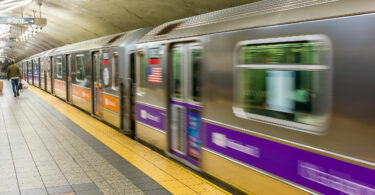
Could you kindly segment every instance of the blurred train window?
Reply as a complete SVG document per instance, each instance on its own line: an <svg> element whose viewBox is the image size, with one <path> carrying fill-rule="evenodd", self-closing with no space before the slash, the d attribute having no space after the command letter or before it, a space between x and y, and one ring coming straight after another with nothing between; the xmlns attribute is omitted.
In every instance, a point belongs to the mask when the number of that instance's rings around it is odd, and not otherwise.
<svg viewBox="0 0 375 195"><path fill-rule="evenodd" d="M192 75L191 73L192 79L192 85L191 92L192 100L198 102L202 101L201 100L201 77L202 55L202 51L200 47L198 46L192 46L190 50L191 55Z"/></svg>
<svg viewBox="0 0 375 195"><path fill-rule="evenodd" d="M182 69L182 60L183 60L181 48L177 46L172 49L173 65L173 97L177 98L181 98L182 96L182 73L181 75Z"/></svg>
<svg viewBox="0 0 375 195"><path fill-rule="evenodd" d="M84 55L82 54L80 54L75 56L76 72L76 79L82 81L85 79L85 62Z"/></svg>
<svg viewBox="0 0 375 195"><path fill-rule="evenodd" d="M44 59L47 67L47 78L51 78L51 70L50 59L49 61L50 57L49 57Z"/></svg>
<svg viewBox="0 0 375 195"><path fill-rule="evenodd" d="M329 114L330 90L329 78L330 50L326 41L315 36L313 39L303 40L307 36L302 36L302 40L290 41L285 37L285 41L278 39L276 43L272 43L272 41L265 41L265 43L244 43L240 46L237 54L239 63L235 67L236 81L235 105L233 109L236 115L243 118L247 118L306 131L321 131L327 122ZM297 39L294 36L292 40Z"/></svg>
<svg viewBox="0 0 375 195"><path fill-rule="evenodd" d="M61 56L57 57L56 58L56 75L58 76L55 76L59 79L62 79L63 77L63 72L62 68L63 70L62 64L62 60Z"/></svg>
<svg viewBox="0 0 375 195"><path fill-rule="evenodd" d="M119 62L118 53L113 53L112 58L112 80L111 84L112 82L112 87L111 87L112 89L117 91L118 89L119 91Z"/></svg>
<svg viewBox="0 0 375 195"><path fill-rule="evenodd" d="M308 42L300 41L302 42L282 43L271 44L259 45L250 45L242 47L240 53L240 58L241 64L302 64L315 65L321 63L320 56L321 50L318 48L321 48L323 43L321 42Z"/></svg>
<svg viewBox="0 0 375 195"><path fill-rule="evenodd" d="M40 67L41 77L44 77L45 67L45 65L43 59L41 59L40 62Z"/></svg>
<svg viewBox="0 0 375 195"><path fill-rule="evenodd" d="M33 61L34 69L34 76L36 76L38 74L39 70L39 66L37 60L34 59Z"/></svg>
<svg viewBox="0 0 375 195"><path fill-rule="evenodd" d="M147 75L147 70L146 57L144 52L142 51L137 52L138 55L137 56L137 67L139 62L139 76L136 77L139 79L137 83L138 83L138 88L142 91L144 91L146 89Z"/></svg>

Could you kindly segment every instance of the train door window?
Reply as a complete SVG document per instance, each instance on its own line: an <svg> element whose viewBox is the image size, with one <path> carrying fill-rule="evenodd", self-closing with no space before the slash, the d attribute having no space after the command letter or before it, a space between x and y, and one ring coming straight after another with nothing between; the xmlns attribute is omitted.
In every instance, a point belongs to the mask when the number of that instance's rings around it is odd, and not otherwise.
<svg viewBox="0 0 375 195"><path fill-rule="evenodd" d="M71 56L72 55L68 54L66 56L65 54L66 66L66 72L67 78L70 78L71 76Z"/></svg>
<svg viewBox="0 0 375 195"><path fill-rule="evenodd" d="M312 36L304 36L247 41L240 43L237 51L238 63L235 67L235 104L233 108L235 114L239 117L274 124L281 126L298 130L316 133L322 131L326 125L329 116L330 88L329 80L330 58L330 48L329 41L323 36Z"/></svg>
<svg viewBox="0 0 375 195"><path fill-rule="evenodd" d="M92 55L92 59L94 75L94 83L96 83L100 85L101 77L100 78L101 73L100 62L99 56L99 52L94 52Z"/></svg>
<svg viewBox="0 0 375 195"><path fill-rule="evenodd" d="M34 59L33 61L34 67L34 76L37 76L39 71L39 69L38 65L37 60Z"/></svg>
<svg viewBox="0 0 375 195"><path fill-rule="evenodd" d="M83 54L79 54L75 56L76 72L76 80L81 81L83 81L85 78L85 61L84 56Z"/></svg>
<svg viewBox="0 0 375 195"><path fill-rule="evenodd" d="M173 81L172 85L173 93L172 97L177 98L182 98L183 93L182 89L183 85L183 73L182 75L183 67L183 50L182 46L177 45L172 48L172 55L173 61L172 59L173 73Z"/></svg>
<svg viewBox="0 0 375 195"><path fill-rule="evenodd" d="M51 78L51 67L50 63L49 58L45 58L46 63L47 67L47 78Z"/></svg>
<svg viewBox="0 0 375 195"><path fill-rule="evenodd" d="M147 76L147 69L146 56L144 52L143 51L139 51L138 53L137 51L137 71L139 74L139 76L137 76L137 85L138 91L140 91L144 92L146 88Z"/></svg>
<svg viewBox="0 0 375 195"><path fill-rule="evenodd" d="M111 79L112 87L110 87L114 90L118 91L119 89L119 60L118 53L113 53L111 62L112 64L112 72Z"/></svg>
<svg viewBox="0 0 375 195"><path fill-rule="evenodd" d="M62 58L63 57L60 56L56 57L56 76L58 79L62 79L63 77L63 71L62 62Z"/></svg>
<svg viewBox="0 0 375 195"><path fill-rule="evenodd" d="M135 66L135 53L131 53L130 56L130 77L132 80L132 82L135 82L136 81Z"/></svg>
<svg viewBox="0 0 375 195"><path fill-rule="evenodd" d="M189 48L189 54L190 56L189 61L191 69L190 80L191 84L188 86L190 86L189 99L194 102L200 102L201 100L201 76L202 56L202 50L200 46L196 44L191 44Z"/></svg>
<svg viewBox="0 0 375 195"><path fill-rule="evenodd" d="M40 67L41 77L44 77L44 64L42 60L40 60Z"/></svg>

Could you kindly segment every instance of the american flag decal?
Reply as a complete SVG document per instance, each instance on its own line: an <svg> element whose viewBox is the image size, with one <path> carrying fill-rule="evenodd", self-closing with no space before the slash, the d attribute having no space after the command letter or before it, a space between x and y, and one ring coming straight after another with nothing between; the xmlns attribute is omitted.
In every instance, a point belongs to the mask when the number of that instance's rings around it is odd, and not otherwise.
<svg viewBox="0 0 375 195"><path fill-rule="evenodd" d="M150 70L148 77L148 82L153 83L161 83L162 81L162 71L161 67L150 67L149 72Z"/></svg>

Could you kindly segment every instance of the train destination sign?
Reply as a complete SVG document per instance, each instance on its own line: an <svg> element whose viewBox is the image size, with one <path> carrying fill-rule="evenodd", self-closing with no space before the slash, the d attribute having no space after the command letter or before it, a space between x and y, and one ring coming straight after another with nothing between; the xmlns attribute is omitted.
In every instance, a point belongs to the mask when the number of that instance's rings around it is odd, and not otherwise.
<svg viewBox="0 0 375 195"><path fill-rule="evenodd" d="M9 17L0 17L0 24L9 24L26 25L46 25L47 20L44 18L27 18Z"/></svg>

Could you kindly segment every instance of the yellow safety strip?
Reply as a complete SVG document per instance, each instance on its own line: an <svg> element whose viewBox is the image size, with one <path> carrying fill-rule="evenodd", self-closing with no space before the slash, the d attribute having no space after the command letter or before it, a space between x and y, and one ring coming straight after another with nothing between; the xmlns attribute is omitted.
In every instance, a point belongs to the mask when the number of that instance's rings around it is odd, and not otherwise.
<svg viewBox="0 0 375 195"><path fill-rule="evenodd" d="M230 193L203 178L178 164L143 145L133 140L83 112L76 108L45 92L37 88L30 86L29 90L38 96L67 117L82 128L114 151L161 185L173 194L230 194Z"/></svg>

